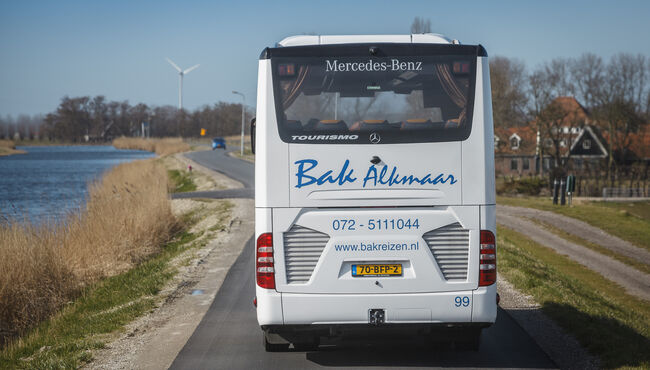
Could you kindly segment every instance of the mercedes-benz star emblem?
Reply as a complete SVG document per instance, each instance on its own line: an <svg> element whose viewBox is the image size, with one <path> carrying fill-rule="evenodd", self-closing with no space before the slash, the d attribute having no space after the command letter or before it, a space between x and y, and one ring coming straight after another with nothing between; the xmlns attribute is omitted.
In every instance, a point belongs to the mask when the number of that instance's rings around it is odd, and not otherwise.
<svg viewBox="0 0 650 370"><path fill-rule="evenodd" d="M378 133L374 132L372 134L371 132L369 139L371 143L376 144L380 142L381 140L380 136Z"/></svg>

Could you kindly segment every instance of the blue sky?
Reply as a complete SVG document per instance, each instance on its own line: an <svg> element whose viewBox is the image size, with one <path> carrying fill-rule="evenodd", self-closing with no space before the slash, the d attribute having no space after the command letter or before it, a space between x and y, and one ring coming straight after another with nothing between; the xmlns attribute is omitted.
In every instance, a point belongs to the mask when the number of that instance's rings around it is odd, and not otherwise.
<svg viewBox="0 0 650 370"><path fill-rule="evenodd" d="M177 105L177 74L164 59L167 55L184 69L200 62L201 67L186 76L184 82L184 107L192 109L219 101L241 101L230 91L239 90L246 94L247 102L255 104L257 61L261 50L290 35L306 33L329 34L402 34L409 32L414 16L431 19L433 32L441 33L467 44L483 43L490 55L501 55L522 59L530 69L555 57L573 57L590 51L606 58L618 52L650 54L650 1L408 1L197 1L17 1L1 0L0 5L0 116L53 112L62 96L104 95L110 100L125 100L153 105Z"/></svg>

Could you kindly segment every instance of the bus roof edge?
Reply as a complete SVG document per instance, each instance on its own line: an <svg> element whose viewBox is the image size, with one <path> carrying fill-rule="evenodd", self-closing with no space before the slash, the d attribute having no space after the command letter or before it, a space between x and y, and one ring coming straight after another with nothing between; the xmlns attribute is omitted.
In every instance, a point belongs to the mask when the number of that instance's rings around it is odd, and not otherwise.
<svg viewBox="0 0 650 370"><path fill-rule="evenodd" d="M344 44L367 43L377 42L378 43L420 43L447 44L458 43L458 41L450 39L445 36L440 34L427 33L425 34L397 35L299 35L287 37L277 43L277 47L299 46L318 45Z"/></svg>

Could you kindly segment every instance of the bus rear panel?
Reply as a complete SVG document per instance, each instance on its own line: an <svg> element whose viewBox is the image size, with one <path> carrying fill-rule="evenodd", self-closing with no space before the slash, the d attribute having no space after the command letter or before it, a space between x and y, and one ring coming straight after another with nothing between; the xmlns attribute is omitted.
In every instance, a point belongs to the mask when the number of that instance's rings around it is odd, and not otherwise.
<svg viewBox="0 0 650 370"><path fill-rule="evenodd" d="M350 332L407 328L444 337L436 328L450 328L469 335L462 337L477 346L480 329L494 323L496 316L496 244L493 133L487 52L481 46L461 45L434 34L399 36L302 36L285 39L278 47L265 49L259 61L258 96L256 123L256 289L258 322L264 331L267 350L283 349L290 344L317 343L319 338Z"/></svg>

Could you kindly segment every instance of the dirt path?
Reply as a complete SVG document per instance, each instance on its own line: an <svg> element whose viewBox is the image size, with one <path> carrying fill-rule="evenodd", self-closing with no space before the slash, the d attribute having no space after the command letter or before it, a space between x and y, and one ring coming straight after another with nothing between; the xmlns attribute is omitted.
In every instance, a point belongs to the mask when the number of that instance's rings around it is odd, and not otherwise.
<svg viewBox="0 0 650 370"><path fill-rule="evenodd" d="M559 253L567 256L573 260L599 273L608 279L622 286L628 293L646 300L650 300L650 275L641 272L614 259L577 244L568 241L546 230L533 222L526 219L519 211L509 212L513 207L499 207L497 211L497 223L517 231L523 234L538 243L551 248Z"/></svg>
<svg viewBox="0 0 650 370"><path fill-rule="evenodd" d="M577 236L590 242L601 246L614 252L628 257L645 264L650 264L650 252L617 237L607 233L603 230L576 219L551 212L528 208L498 205L497 208L497 214L504 214L535 219L551 225L566 232Z"/></svg>

